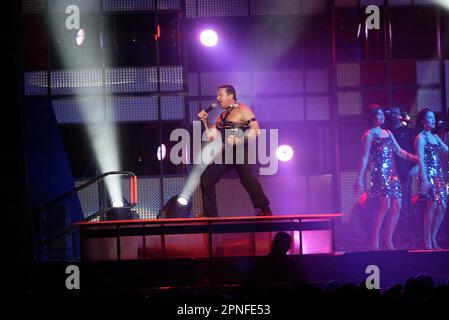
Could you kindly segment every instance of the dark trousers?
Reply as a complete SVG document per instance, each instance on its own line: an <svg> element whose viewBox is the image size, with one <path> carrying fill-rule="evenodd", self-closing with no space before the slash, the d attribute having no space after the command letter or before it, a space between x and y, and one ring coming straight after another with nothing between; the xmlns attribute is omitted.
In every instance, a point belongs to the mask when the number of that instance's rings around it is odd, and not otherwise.
<svg viewBox="0 0 449 320"><path fill-rule="evenodd" d="M219 181L221 176L231 169L235 168L238 174L241 183L249 195L254 208L264 209L269 205L269 201L264 193L260 184L252 171L254 165L248 164L247 157L245 156L245 164L224 164L224 156L222 164L213 163L208 166L201 176L201 185L204 216L217 217L218 215L216 199L216 190L215 186ZM247 150L245 147L245 155Z"/></svg>

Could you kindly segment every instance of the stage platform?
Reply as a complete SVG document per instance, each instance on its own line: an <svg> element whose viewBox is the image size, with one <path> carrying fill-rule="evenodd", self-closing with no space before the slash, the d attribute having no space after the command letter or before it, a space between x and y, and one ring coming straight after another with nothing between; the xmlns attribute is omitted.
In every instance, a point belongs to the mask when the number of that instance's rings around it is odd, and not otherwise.
<svg viewBox="0 0 449 320"><path fill-rule="evenodd" d="M330 214L313 214L235 217L209 218L160 219L150 220L122 220L79 223L81 244L81 261L88 261L152 259L229 257L244 256L262 256L269 253L274 235L281 231L288 232L292 238L292 245L291 254L331 254L335 253L334 220L342 216L339 212Z"/></svg>
<svg viewBox="0 0 449 320"><path fill-rule="evenodd" d="M82 252L82 261L49 261L34 264L28 277L36 290L51 295L58 292L67 294L64 284L67 276L65 268L69 265L79 266L84 294L100 295L109 293L140 290L147 288L154 290L174 290L178 288L233 287L252 281L262 284L307 282L323 288L331 282L359 284L367 279L367 266L376 266L379 270L381 288L384 289L396 283L404 284L407 279L423 273L432 276L438 284L449 279L449 250L411 250L351 252L335 252L333 229L334 220L340 218L340 214L319 215L295 215L281 216L142 220L106 221L79 223ZM293 246L288 255L273 259L268 256L272 238L279 231L289 232L293 238Z"/></svg>

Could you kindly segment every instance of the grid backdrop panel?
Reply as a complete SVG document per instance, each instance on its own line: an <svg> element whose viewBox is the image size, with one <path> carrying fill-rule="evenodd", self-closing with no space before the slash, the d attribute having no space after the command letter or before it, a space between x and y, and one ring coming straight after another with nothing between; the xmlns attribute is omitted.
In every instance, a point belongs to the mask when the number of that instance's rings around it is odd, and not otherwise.
<svg viewBox="0 0 449 320"><path fill-rule="evenodd" d="M427 107L436 112L440 112L442 109L442 101L441 90L439 89L433 89L421 88L423 89L418 89L417 96L417 111L419 111Z"/></svg>
<svg viewBox="0 0 449 320"><path fill-rule="evenodd" d="M302 0L280 0L276 1L268 0L251 0L251 15L255 16L264 15L285 15L300 14L302 11Z"/></svg>
<svg viewBox="0 0 449 320"><path fill-rule="evenodd" d="M289 70L277 70L255 71L253 74L253 92L256 94L282 94L299 93L304 91L303 86L303 74L302 70L294 69Z"/></svg>
<svg viewBox="0 0 449 320"><path fill-rule="evenodd" d="M181 10L182 8L182 1L180 0L158 0L157 3L157 10Z"/></svg>
<svg viewBox="0 0 449 320"><path fill-rule="evenodd" d="M139 200L137 205L134 209L138 214L140 219L155 219L160 208L160 180L157 178L141 177L143 178L138 177L138 198ZM129 179L125 176L120 178L121 185L122 195L127 201L130 197L129 188Z"/></svg>
<svg viewBox="0 0 449 320"><path fill-rule="evenodd" d="M300 121L304 120L304 99L301 97L282 97L278 98L273 98L255 99L253 104L253 108L259 122L272 122L295 121Z"/></svg>
<svg viewBox="0 0 449 320"><path fill-rule="evenodd" d="M236 16L248 16L248 7L247 0L229 0L225 1L219 0L197 0L197 6L198 18L203 17Z"/></svg>
<svg viewBox="0 0 449 320"><path fill-rule="evenodd" d="M182 91L184 83L183 76L183 70L181 66L169 66L164 67L160 67L160 88L162 92L173 91Z"/></svg>
<svg viewBox="0 0 449 320"><path fill-rule="evenodd" d="M78 7L81 13L95 13L101 11L101 0L47 0L48 9L48 13L53 14L66 14L66 8L69 6L74 5Z"/></svg>
<svg viewBox="0 0 449 320"><path fill-rule="evenodd" d="M213 72L209 73L200 73L201 93L202 96L211 96L215 97L217 92L217 86L224 84L233 84L234 88L238 88L237 94L239 99L241 99L250 96L251 92L251 72L224 72L222 73Z"/></svg>
<svg viewBox="0 0 449 320"><path fill-rule="evenodd" d="M135 209L138 214L140 219L154 219L157 217L158 213L162 206L161 205L160 194L161 190L160 185L160 181L159 177L142 177L138 176L138 203Z"/></svg>
<svg viewBox="0 0 449 320"><path fill-rule="evenodd" d="M135 92L153 92L157 91L157 69L154 67L148 67L146 68L111 68L105 69L105 90L109 93L122 93L124 92L128 93Z"/></svg>
<svg viewBox="0 0 449 320"><path fill-rule="evenodd" d="M329 73L328 69L307 69L305 73L305 89L307 93L324 93L329 91L329 84L328 73Z"/></svg>
<svg viewBox="0 0 449 320"><path fill-rule="evenodd" d="M188 73L187 77L188 85L188 93L190 97L197 96L199 95L199 82L198 73Z"/></svg>
<svg viewBox="0 0 449 320"><path fill-rule="evenodd" d="M425 85L440 84L440 61L417 61L416 63L417 85Z"/></svg>
<svg viewBox="0 0 449 320"><path fill-rule="evenodd" d="M102 97L96 96L89 96L85 97L53 99L52 100L52 105L58 124L69 123L84 123L101 122L105 120L104 103Z"/></svg>
<svg viewBox="0 0 449 320"><path fill-rule="evenodd" d="M154 121L158 120L158 115L157 98L149 96L129 96L121 97L107 97L106 102L105 117L107 121L118 122L148 121Z"/></svg>
<svg viewBox="0 0 449 320"><path fill-rule="evenodd" d="M337 64L336 68L337 87L358 86L360 86L360 65L358 64Z"/></svg>
<svg viewBox="0 0 449 320"><path fill-rule="evenodd" d="M180 176L182 177L166 177L163 179L164 197L164 203L166 203L172 196L180 194L184 186L185 181L187 177Z"/></svg>
<svg viewBox="0 0 449 320"><path fill-rule="evenodd" d="M182 96L160 96L161 112L161 120L183 120L185 116L184 97Z"/></svg>
<svg viewBox="0 0 449 320"><path fill-rule="evenodd" d="M341 191L340 196L342 214L349 215L351 209L358 199L358 195L354 193L354 185L356 181L357 172L342 172L340 177L341 181Z"/></svg>
<svg viewBox="0 0 449 320"><path fill-rule="evenodd" d="M328 175L313 176L309 176L308 185L309 209L308 212L315 213L329 213L333 211L333 194L332 179L332 175L328 174Z"/></svg>
<svg viewBox="0 0 449 320"><path fill-rule="evenodd" d="M332 211L331 174L311 177L289 176L262 176L258 178L270 202L270 206L275 213L279 215L309 213L323 213ZM237 177L222 178L216 186L217 196L217 204L220 216L249 216L254 215L254 209L248 195ZM140 219L156 219L161 206L160 197L160 179L155 177L138 176L138 204L134 209L138 214ZM85 218L101 210L98 184L93 184L78 193L84 216ZM164 204L173 196L180 193L185 183L185 177L177 176L163 178L164 194ZM195 216L199 215L202 211L201 191L198 186L192 198L193 212ZM120 180L123 199L129 199L129 180L124 177ZM76 180L76 187L89 180ZM308 189L314 192L308 196ZM282 184L282 191L278 188Z"/></svg>
<svg viewBox="0 0 449 320"><path fill-rule="evenodd" d="M51 71L50 75L51 93L55 95L82 94L101 94L103 91L103 82L102 69L75 69L73 70L63 70Z"/></svg>
<svg viewBox="0 0 449 320"><path fill-rule="evenodd" d="M338 107L338 115L359 115L362 113L361 96L361 91L344 91L337 93Z"/></svg>
<svg viewBox="0 0 449 320"><path fill-rule="evenodd" d="M149 11L155 9L155 0L103 0L103 7L105 12L116 12L137 11Z"/></svg>
<svg viewBox="0 0 449 320"><path fill-rule="evenodd" d="M84 219L99 211L100 209L99 193L98 184L93 184L83 189L78 192L78 196L81 206L83 213ZM75 187L79 187L83 184L88 182L88 180L75 180Z"/></svg>
<svg viewBox="0 0 449 320"><path fill-rule="evenodd" d="M189 101L188 105L190 117L188 120L189 120L189 123L193 123L193 121L197 121L198 120L197 115L200 109L200 106L199 101L193 100L191 101Z"/></svg>
<svg viewBox="0 0 449 320"><path fill-rule="evenodd" d="M254 215L254 209L252 206L251 201L248 194L243 187L240 182L238 178L233 178L231 179L221 179L216 186L217 202L217 208L220 216L249 216Z"/></svg>
<svg viewBox="0 0 449 320"><path fill-rule="evenodd" d="M328 96L324 96L318 97L312 96L314 97L306 97L306 119L309 120L329 120L330 115L329 106L329 98Z"/></svg>
<svg viewBox="0 0 449 320"><path fill-rule="evenodd" d="M270 202L270 206L273 212L280 215L307 213L307 184L306 177L302 176L261 176L259 180Z"/></svg>
<svg viewBox="0 0 449 320"><path fill-rule="evenodd" d="M305 177L260 177L259 180L267 196L270 200L272 209L278 214L295 214L307 212L307 202L306 181ZM217 205L221 216L239 216L254 215L254 210L248 195L240 183L239 178L227 178L220 180L216 187L217 193ZM155 219L161 207L159 196L160 189L159 178L138 177L138 194L139 202L135 209L141 219ZM331 178L329 175L313 177L309 182L313 191L317 191L310 199L310 212L318 213L331 211L329 199L332 195L329 191ZM98 185L91 185L84 191L80 192L79 196L85 218L100 209L99 203ZM167 177L163 181L164 185L165 203L172 196L180 193L185 181L185 177ZM198 187L193 197L193 210L196 215L202 211L201 192ZM123 198L129 199L129 189L127 180L123 178L122 183ZM80 185L87 181L78 181L76 185ZM283 186L281 193L279 189L279 185ZM295 199L293 206L291 199Z"/></svg>
<svg viewBox="0 0 449 320"><path fill-rule="evenodd" d="M138 203L134 209L138 214L140 219L155 219L161 207L160 198L160 179L152 177L138 177ZM93 184L78 192L78 195L83 213L84 217L86 218L100 211L101 207L100 200L100 191L98 182ZM129 180L123 176L120 180L122 195L124 199L129 200ZM88 179L75 180L75 186L77 187L89 181Z"/></svg>
<svg viewBox="0 0 449 320"><path fill-rule="evenodd" d="M25 95L46 95L48 90L48 71L33 71L31 72L25 72L24 77L24 91Z"/></svg>
<svg viewBox="0 0 449 320"><path fill-rule="evenodd" d="M306 177L290 176L259 176L258 179L266 195L270 201L270 208L278 215L307 213L307 186ZM240 182L238 178L226 178L220 180L216 186L217 196L217 205L220 216L250 216L255 214L255 212L250 199ZM197 199L199 199L201 194L200 190ZM282 185L282 191L278 188ZM201 207L197 206L200 211Z"/></svg>
<svg viewBox="0 0 449 320"><path fill-rule="evenodd" d="M326 0L303 0L303 13L306 14L320 14L325 12L326 10Z"/></svg>
<svg viewBox="0 0 449 320"><path fill-rule="evenodd" d="M186 18L193 18L197 17L197 11L196 0L184 0L185 2L185 14Z"/></svg>
<svg viewBox="0 0 449 320"><path fill-rule="evenodd" d="M97 122L124 122L147 121L154 121L158 120L157 97L132 97L134 96L109 97L103 98L99 96L87 96L85 97L69 98L53 99L52 104L58 123L74 123ZM177 114L183 115L178 109Z"/></svg>

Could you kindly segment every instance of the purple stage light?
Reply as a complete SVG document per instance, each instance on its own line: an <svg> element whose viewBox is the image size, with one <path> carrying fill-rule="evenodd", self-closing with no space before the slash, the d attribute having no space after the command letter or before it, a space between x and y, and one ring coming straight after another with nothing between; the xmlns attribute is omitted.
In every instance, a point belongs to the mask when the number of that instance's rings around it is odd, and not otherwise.
<svg viewBox="0 0 449 320"><path fill-rule="evenodd" d="M203 45L208 47L212 47L216 45L218 41L218 36L216 32L213 30L209 29L201 32L200 36L200 40Z"/></svg>
<svg viewBox="0 0 449 320"><path fill-rule="evenodd" d="M293 154L293 150L290 146L286 145L282 145L277 148L276 153L277 158L281 161L288 161L292 158Z"/></svg>

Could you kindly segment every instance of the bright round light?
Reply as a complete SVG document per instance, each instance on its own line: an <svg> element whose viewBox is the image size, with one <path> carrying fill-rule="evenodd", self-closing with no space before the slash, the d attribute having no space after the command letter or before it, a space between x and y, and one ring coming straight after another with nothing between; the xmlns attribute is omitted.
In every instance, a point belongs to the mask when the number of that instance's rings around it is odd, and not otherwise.
<svg viewBox="0 0 449 320"><path fill-rule="evenodd" d="M292 158L293 154L293 150L290 146L286 145L282 145L277 148L276 153L277 158L281 161L288 161Z"/></svg>
<svg viewBox="0 0 449 320"><path fill-rule="evenodd" d="M124 207L124 203L123 200L119 199L115 199L117 200L113 200L112 203L112 207L117 208L119 208Z"/></svg>
<svg viewBox="0 0 449 320"><path fill-rule="evenodd" d="M84 29L80 29L77 34L76 37L76 42L78 46L81 46L83 43L85 39L85 33Z"/></svg>
<svg viewBox="0 0 449 320"><path fill-rule="evenodd" d="M216 45L218 41L218 37L217 33L213 30L212 30L208 29L210 30L205 30L201 32L200 36L200 40L203 45L208 47L212 47Z"/></svg>
<svg viewBox="0 0 449 320"><path fill-rule="evenodd" d="M182 205L185 206L189 203L188 202L187 198L186 198L182 196L181 196L177 198L177 202Z"/></svg>
<svg viewBox="0 0 449 320"><path fill-rule="evenodd" d="M157 152L157 159L160 161L164 159L166 155L166 146L163 144L162 144L158 147Z"/></svg>

